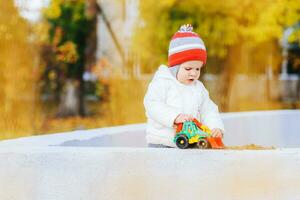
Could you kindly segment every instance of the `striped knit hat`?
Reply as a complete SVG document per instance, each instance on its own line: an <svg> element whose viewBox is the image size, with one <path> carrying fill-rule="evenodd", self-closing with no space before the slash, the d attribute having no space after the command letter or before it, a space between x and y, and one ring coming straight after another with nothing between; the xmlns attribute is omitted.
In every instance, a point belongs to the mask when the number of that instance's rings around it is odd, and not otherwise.
<svg viewBox="0 0 300 200"><path fill-rule="evenodd" d="M174 35L171 40L169 47L168 56L168 62L169 68L187 61L196 60L202 61L205 65L207 56L206 51L206 49L202 40L198 35L198 34L193 32L193 27L189 24L185 25L182 25L179 30Z"/></svg>

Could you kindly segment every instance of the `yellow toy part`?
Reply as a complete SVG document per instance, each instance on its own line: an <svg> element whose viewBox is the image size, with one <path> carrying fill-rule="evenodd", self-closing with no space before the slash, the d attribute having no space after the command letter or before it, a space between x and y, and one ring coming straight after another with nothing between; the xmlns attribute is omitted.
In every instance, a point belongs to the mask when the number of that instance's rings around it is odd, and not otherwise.
<svg viewBox="0 0 300 200"><path fill-rule="evenodd" d="M198 134L194 136L189 139L189 144L197 143L199 140L200 134L199 136Z"/></svg>
<svg viewBox="0 0 300 200"><path fill-rule="evenodd" d="M202 124L200 128L205 132L211 135L211 131L207 126L203 125Z"/></svg>

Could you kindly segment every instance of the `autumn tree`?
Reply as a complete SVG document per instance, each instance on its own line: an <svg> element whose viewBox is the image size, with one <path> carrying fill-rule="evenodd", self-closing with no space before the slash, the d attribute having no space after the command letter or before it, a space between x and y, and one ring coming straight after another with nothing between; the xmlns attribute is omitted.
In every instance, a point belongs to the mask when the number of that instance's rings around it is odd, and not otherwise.
<svg viewBox="0 0 300 200"><path fill-rule="evenodd" d="M59 102L59 108L58 115L61 116L78 115L85 116L86 114L84 99L85 92L83 76L84 71L87 64L91 65L94 61L95 47L96 42L97 4L95 0L83 1L85 0L51 0L49 7L44 10L44 15L47 21L50 26L49 31L49 41L44 46L42 56L45 58L46 66L44 77L44 89L51 93L56 94L56 98Z"/></svg>
<svg viewBox="0 0 300 200"><path fill-rule="evenodd" d="M39 75L38 66L38 57L34 50L36 46L33 42L29 24L24 19L20 17L19 13L12 0L8 0L6 1L0 1L0 103L1 107L0 112L0 127L1 139L10 138L34 134L38 125L37 116L39 112L39 108L36 84Z"/></svg>

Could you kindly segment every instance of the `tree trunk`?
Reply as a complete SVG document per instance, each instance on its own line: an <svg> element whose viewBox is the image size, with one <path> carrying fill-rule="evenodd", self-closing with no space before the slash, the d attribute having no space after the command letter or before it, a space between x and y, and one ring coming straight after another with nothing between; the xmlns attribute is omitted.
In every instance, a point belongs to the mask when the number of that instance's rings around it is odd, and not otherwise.
<svg viewBox="0 0 300 200"><path fill-rule="evenodd" d="M88 16L92 18L92 23L89 36L87 37L85 55L85 65L87 69L89 69L95 64L96 60L96 54L98 41L97 40L97 28L98 22L97 18L99 11L99 7L96 0L88 0L87 2L87 6L86 11Z"/></svg>
<svg viewBox="0 0 300 200"><path fill-rule="evenodd" d="M87 2L86 13L88 16L92 18L91 26L89 34L86 40L86 46L83 57L83 64L80 68L78 76L79 87L78 98L78 109L79 115L83 117L87 115L87 110L85 104L85 88L84 84L83 76L85 69L89 69L94 65L96 61L97 39L97 15L99 11L99 8L96 0L88 0Z"/></svg>
<svg viewBox="0 0 300 200"><path fill-rule="evenodd" d="M241 45L238 44L233 46L229 48L228 53L228 58L225 62L221 76L219 86L220 84L220 109L222 112L226 112L230 111L231 95L233 85L235 76L236 76L236 69L240 64L241 66L241 53L242 55L241 49L242 51Z"/></svg>
<svg viewBox="0 0 300 200"><path fill-rule="evenodd" d="M64 117L78 115L80 111L78 105L79 105L78 90L78 82L70 79L68 79L65 84L60 98L60 102L58 111L57 116L60 117Z"/></svg>

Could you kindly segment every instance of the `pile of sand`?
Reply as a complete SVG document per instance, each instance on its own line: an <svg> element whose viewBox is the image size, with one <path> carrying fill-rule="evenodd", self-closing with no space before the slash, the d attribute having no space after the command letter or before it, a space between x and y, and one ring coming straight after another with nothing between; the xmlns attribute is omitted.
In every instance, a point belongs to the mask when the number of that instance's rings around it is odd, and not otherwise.
<svg viewBox="0 0 300 200"><path fill-rule="evenodd" d="M226 145L225 150L227 149L228 150L273 150L276 148L272 146L270 147L265 147L253 144L248 144L250 145L238 146L227 146Z"/></svg>

